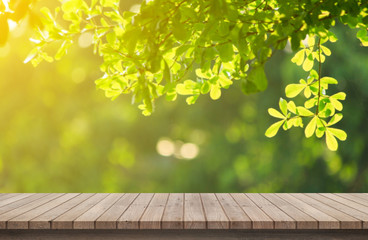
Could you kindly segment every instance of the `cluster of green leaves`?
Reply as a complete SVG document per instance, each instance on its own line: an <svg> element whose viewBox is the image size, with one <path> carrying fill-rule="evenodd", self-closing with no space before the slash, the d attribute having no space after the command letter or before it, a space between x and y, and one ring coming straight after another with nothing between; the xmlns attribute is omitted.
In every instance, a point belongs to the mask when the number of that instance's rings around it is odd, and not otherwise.
<svg viewBox="0 0 368 240"><path fill-rule="evenodd" d="M154 100L163 95L167 100L174 101L178 95L187 95L187 104L194 104L200 95L209 93L213 100L220 98L222 90L228 88L236 80L240 80L243 92L247 94L259 92L267 89L267 81L263 66L276 49L284 49L289 41L294 52L299 49L302 41L307 35L319 37L324 42L337 40L329 30L337 20L354 28L361 28L357 35L364 45L367 39L366 30L368 21L367 4L363 0L347 1L315 0L300 0L296 5L294 0L213 0L209 1L191 0L164 0L142 1L139 13L119 11L119 0L92 0L88 3L83 0L61 0L61 7L51 11L46 8L40 9L44 16L43 23L46 27L38 31L32 40L37 44L27 59L36 65L43 60L50 61L61 58L79 35L88 32L93 34L94 52L102 56L104 61L101 67L104 75L96 81L97 87L104 90L107 97L114 99L122 94L132 94L132 102L137 102L144 115L150 115L154 109ZM309 47L298 52L295 61L308 72L313 68L314 60L324 61L325 56L330 54L327 48L321 46L324 55L314 52ZM315 93L315 83L320 82L326 90L328 82L322 83L312 72L309 81L301 82L297 89L304 87L307 96ZM327 105L318 111L316 115L329 113L332 117L331 99L327 102L325 95L318 94L318 104ZM55 42L60 42L60 49L52 56L46 51L48 45ZM315 120L319 131L326 132L327 139L333 139L330 131L322 130L320 121ZM195 70L196 79L188 79L188 71ZM337 144L332 140L328 143L331 149L337 148ZM321 92L321 88L317 88L317 92Z"/></svg>
<svg viewBox="0 0 368 240"><path fill-rule="evenodd" d="M329 149L336 152L338 145L336 138L342 141L346 140L347 134L342 130L330 127L342 119L343 115L340 113L336 113L336 111L341 111L343 107L339 100L345 100L346 94L341 92L328 96L327 91L329 84L338 84L337 80L330 77L322 77L312 68L316 59L319 64L319 73L321 65L325 60L325 55L329 56L332 52L327 48L321 44L329 39L336 40L332 36L319 39L317 45L314 36L309 36L307 44L299 51L295 55L291 60L298 65L302 65L304 70L310 73L307 80L301 79L298 84L290 84L285 88L285 93L288 98L293 98L302 93L306 99L303 106L296 106L294 101L287 101L281 98L279 102L280 112L273 108L269 108L268 111L271 116L282 119L269 127L266 132L266 136L271 137L275 136L281 126L286 130L295 127L304 127L303 119L310 119L305 128L305 136L308 138L314 134L319 138L326 136L326 142Z"/></svg>

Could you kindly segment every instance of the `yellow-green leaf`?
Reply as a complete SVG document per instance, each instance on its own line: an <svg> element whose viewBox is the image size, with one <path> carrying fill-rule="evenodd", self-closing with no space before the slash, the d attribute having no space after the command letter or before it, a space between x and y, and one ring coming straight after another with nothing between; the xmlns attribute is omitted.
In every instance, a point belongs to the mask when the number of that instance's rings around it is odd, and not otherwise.
<svg viewBox="0 0 368 240"><path fill-rule="evenodd" d="M280 98L279 103L279 105L280 109L285 116L287 115L287 101L282 98Z"/></svg>
<svg viewBox="0 0 368 240"><path fill-rule="evenodd" d="M277 110L273 108L269 108L268 111L268 113L272 116L276 118L285 119L286 117L278 111Z"/></svg>
<svg viewBox="0 0 368 240"><path fill-rule="evenodd" d="M221 90L219 86L218 85L214 85L211 87L210 94L211 99L216 100L220 98L221 96Z"/></svg>
<svg viewBox="0 0 368 240"><path fill-rule="evenodd" d="M279 129L283 124L285 120L280 120L282 121L279 121L271 125L266 131L265 135L270 138L276 135Z"/></svg>
<svg viewBox="0 0 368 240"><path fill-rule="evenodd" d="M306 127L305 130L305 135L307 138L311 137L314 133L316 128L317 122L317 118L316 116L312 118L312 119Z"/></svg>
<svg viewBox="0 0 368 240"><path fill-rule="evenodd" d="M303 61L304 61L304 57L305 49L301 49L303 50L298 51L291 60L292 62L297 64L298 66L302 65Z"/></svg>
<svg viewBox="0 0 368 240"><path fill-rule="evenodd" d="M337 138L342 141L345 141L347 137L347 135L344 130L333 128L327 128L327 131L334 135Z"/></svg>
<svg viewBox="0 0 368 240"><path fill-rule="evenodd" d="M290 84L288 85L287 85L285 89L285 93L288 98L293 98L297 96L306 86L301 84Z"/></svg>
<svg viewBox="0 0 368 240"><path fill-rule="evenodd" d="M312 116L313 114L312 112L307 109L303 107L299 106L300 107L297 107L298 114L301 116Z"/></svg>
<svg viewBox="0 0 368 240"><path fill-rule="evenodd" d="M330 120L327 125L328 126L334 125L335 124L340 121L343 117L344 116L340 113L338 113L334 115Z"/></svg>
<svg viewBox="0 0 368 240"><path fill-rule="evenodd" d="M305 60L303 64L303 70L307 72L311 70L313 67L314 63L312 54L310 54Z"/></svg>
<svg viewBox="0 0 368 240"><path fill-rule="evenodd" d="M338 148L338 144L336 139L331 132L327 131L325 132L326 134L326 143L328 148L332 151L336 151Z"/></svg>

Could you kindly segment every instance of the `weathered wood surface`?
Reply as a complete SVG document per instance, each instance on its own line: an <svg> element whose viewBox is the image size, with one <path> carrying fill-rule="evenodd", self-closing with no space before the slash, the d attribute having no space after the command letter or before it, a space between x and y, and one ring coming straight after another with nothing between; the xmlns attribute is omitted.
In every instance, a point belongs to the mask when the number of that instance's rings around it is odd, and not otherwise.
<svg viewBox="0 0 368 240"><path fill-rule="evenodd" d="M307 231L360 230L368 229L368 194L347 194L317 193L309 194L295 193L286 194L202 193L155 193L110 193L85 193L81 194L77 193L11 194L2 193L0 197L0 232L23 231L28 229L50 231L54 229L80 231L84 229L113 230L125 231L156 230L162 229L166 231L183 230L192 231L196 229L219 231L242 230L252 230L256 231L265 230L290 230L294 231L303 230Z"/></svg>

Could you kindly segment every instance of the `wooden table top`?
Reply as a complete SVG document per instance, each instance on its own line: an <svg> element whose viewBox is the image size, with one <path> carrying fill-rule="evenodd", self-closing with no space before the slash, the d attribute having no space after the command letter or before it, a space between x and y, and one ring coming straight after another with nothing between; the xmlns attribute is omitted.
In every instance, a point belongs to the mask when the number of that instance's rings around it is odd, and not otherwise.
<svg viewBox="0 0 368 240"><path fill-rule="evenodd" d="M368 194L363 193L343 194L320 193L304 194L299 193L285 194L204 193L158 193L154 194L150 193L47 193L1 193L0 198L0 229L368 229Z"/></svg>

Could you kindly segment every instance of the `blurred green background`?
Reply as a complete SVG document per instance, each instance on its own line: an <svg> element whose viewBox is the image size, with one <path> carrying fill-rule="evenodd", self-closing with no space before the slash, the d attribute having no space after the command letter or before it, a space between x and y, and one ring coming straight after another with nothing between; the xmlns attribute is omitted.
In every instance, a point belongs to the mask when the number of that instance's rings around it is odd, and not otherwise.
<svg viewBox="0 0 368 240"><path fill-rule="evenodd" d="M305 139L303 129L292 129L288 132L281 131L276 137L269 139L264 136L264 132L274 119L267 114L267 107L277 107L279 97L283 97L285 85L306 77L305 73L290 61L292 54L288 49L279 52L265 65L270 85L265 92L249 96L243 95L238 83L224 91L220 100L213 101L207 96L201 96L195 105L187 106L183 97L174 102L167 102L161 98L156 104L156 109L152 117L144 117L135 105L131 105L130 96L123 96L114 101L105 98L103 91L96 89L94 82L101 74L99 67L102 59L92 54L92 48L83 38L78 41L66 57L56 63L43 63L36 68L23 62L32 46L28 39L32 35L25 21L14 29L7 44L0 49L0 192L366 192L368 188L368 83L368 49L361 47L355 37L356 31L339 25L332 30L340 39L331 46L332 54L323 65L322 74L339 79L339 86L328 91L343 91L347 93L343 113L345 117L338 125L349 134L347 141L340 143L338 152L329 152L323 140L315 138ZM130 9L135 1L122 1L122 9Z"/></svg>

